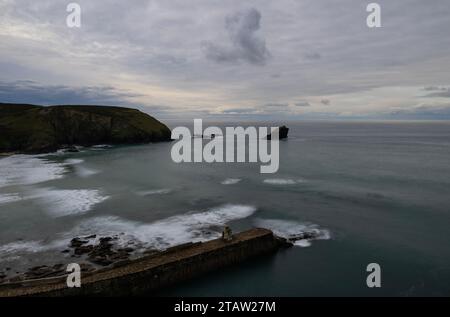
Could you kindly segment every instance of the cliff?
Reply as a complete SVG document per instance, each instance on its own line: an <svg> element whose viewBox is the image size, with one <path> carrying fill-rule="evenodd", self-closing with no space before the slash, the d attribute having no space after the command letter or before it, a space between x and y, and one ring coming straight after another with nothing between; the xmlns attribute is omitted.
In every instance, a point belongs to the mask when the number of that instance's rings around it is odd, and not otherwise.
<svg viewBox="0 0 450 317"><path fill-rule="evenodd" d="M100 144L134 144L165 141L169 141L172 133L168 127L154 118L138 110L119 107L95 106L50 106L46 107L34 105L20 104L10 104L0 103L0 152L39 153L51 152L67 146L77 145L88 146Z"/></svg>

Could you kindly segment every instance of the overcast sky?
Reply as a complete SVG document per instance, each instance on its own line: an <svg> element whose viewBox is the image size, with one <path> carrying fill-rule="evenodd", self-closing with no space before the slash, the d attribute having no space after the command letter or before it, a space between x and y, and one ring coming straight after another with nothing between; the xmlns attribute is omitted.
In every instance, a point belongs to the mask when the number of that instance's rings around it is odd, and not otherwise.
<svg viewBox="0 0 450 317"><path fill-rule="evenodd" d="M366 5L373 1L355 0L171 0L151 1L77 0L81 7L81 28L68 28L66 24L66 5L72 1L52 0L0 0L0 101L45 104L99 104L137 107L161 118L332 118L450 119L450 4L448 0L398 0L377 1L382 7L382 27L370 29L366 24Z"/></svg>

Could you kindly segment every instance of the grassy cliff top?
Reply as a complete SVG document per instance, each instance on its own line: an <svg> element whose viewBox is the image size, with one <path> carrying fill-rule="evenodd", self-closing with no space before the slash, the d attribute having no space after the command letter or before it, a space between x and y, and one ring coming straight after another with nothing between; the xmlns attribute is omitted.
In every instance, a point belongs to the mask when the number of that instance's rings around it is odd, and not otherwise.
<svg viewBox="0 0 450 317"><path fill-rule="evenodd" d="M166 141L170 140L170 131L168 127L149 115L135 109L121 107L72 105L56 106L42 106L26 104L14 104L0 103L0 152L40 153L54 151L65 146L78 145L89 146L99 144L133 144Z"/></svg>

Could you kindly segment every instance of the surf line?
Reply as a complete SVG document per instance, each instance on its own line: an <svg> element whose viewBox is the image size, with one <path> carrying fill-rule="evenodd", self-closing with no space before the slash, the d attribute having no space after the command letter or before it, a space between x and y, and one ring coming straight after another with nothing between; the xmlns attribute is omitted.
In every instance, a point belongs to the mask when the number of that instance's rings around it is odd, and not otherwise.
<svg viewBox="0 0 450 317"><path fill-rule="evenodd" d="M257 128L252 126L248 127L225 127L225 135L220 127L210 126L203 130L203 124L202 119L194 119L194 131L193 136L188 127L176 127L172 132L172 140L179 140L172 146L171 153L172 160L176 163L200 163L204 162L209 163L255 163L260 162L260 173L265 174L277 173L279 167L279 131L278 127L271 127L270 140L268 140L268 127L262 127ZM210 141L204 145L205 136L209 137Z"/></svg>

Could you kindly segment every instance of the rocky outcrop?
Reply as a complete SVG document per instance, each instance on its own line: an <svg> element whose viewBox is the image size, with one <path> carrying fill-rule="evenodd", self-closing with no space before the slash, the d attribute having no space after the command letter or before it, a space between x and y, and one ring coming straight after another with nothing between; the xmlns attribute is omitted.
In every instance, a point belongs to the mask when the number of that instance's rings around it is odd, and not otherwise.
<svg viewBox="0 0 450 317"><path fill-rule="evenodd" d="M86 255L89 262L99 266L108 266L112 264L116 264L119 262L128 261L130 257L131 253L135 251L133 247L127 247L119 248L115 247L114 243L118 238L117 236L111 237L100 237L97 242L91 240L96 240L97 236L95 235L86 237L82 238L77 237L71 240L70 247L73 251L72 257L80 257ZM65 250L64 253L69 253L71 250Z"/></svg>
<svg viewBox="0 0 450 317"><path fill-rule="evenodd" d="M71 148L75 145L90 146L101 144L135 144L166 141L171 141L171 132L168 127L154 118L138 110L119 107L95 106L52 106L46 107L33 105L0 103L0 152L33 153L40 153L51 152L63 148Z"/></svg>
<svg viewBox="0 0 450 317"><path fill-rule="evenodd" d="M289 127L288 129L285 125L282 126L278 128L279 136L279 140L286 139L288 138ZM268 136L267 134L267 140L271 140L272 136L270 133Z"/></svg>

